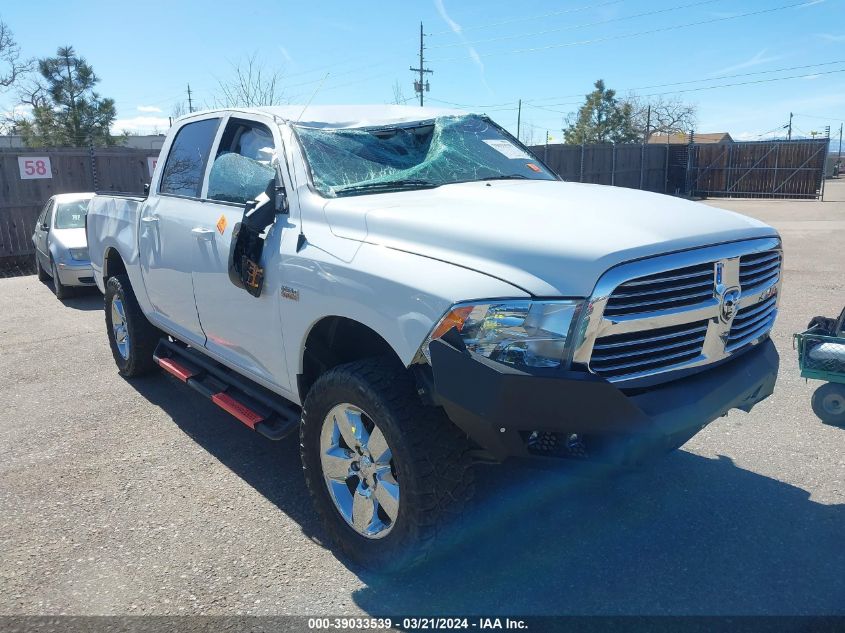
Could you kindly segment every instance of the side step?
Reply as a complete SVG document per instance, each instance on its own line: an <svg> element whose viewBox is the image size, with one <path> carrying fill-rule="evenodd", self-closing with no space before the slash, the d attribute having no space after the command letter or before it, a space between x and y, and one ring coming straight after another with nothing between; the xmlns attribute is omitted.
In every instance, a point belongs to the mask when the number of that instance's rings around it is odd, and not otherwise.
<svg viewBox="0 0 845 633"><path fill-rule="evenodd" d="M299 408L275 394L217 363L198 351L179 343L160 339L153 356L156 363L163 369L181 381L190 386L250 428L272 440L280 440L298 429L300 418Z"/></svg>

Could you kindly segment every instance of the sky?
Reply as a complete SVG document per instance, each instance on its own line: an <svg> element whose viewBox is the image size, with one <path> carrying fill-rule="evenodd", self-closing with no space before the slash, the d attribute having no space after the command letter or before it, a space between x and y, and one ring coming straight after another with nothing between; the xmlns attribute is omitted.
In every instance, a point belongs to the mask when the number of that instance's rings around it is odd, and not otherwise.
<svg viewBox="0 0 845 633"><path fill-rule="evenodd" d="M698 132L729 132L738 140L756 140L782 134L791 112L796 137L831 126L836 136L845 113L845 0L540 0L518 3L508 0L405 0L401 2L318 0L308 3L277 0L147 0L143 2L42 0L37 3L1 1L0 18L11 28L25 56L46 57L68 43L92 65L99 78L98 93L115 99L118 113L115 129L136 133L165 132L174 107L186 100L190 82L195 107L213 107L220 83L233 75L233 66L253 55L268 71L278 71L288 103L392 103L396 84L409 103L415 103L411 66L418 66L420 21L425 31L426 66L433 70L425 104L459 107L484 112L515 133L518 99L522 99L522 138L540 143L548 134L557 141L566 115L576 110L599 77L621 95L679 97L698 106ZM0 111L14 107L13 94L0 92Z"/></svg>

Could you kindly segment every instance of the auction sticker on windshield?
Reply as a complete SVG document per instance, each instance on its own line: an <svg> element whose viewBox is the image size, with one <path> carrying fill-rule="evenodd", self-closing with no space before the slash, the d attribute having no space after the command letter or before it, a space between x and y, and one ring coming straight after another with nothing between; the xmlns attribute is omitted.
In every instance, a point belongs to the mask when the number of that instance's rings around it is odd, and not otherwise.
<svg viewBox="0 0 845 633"><path fill-rule="evenodd" d="M506 140L501 139L486 139L482 141L501 154L511 159L520 159L529 158L529 155L518 147Z"/></svg>

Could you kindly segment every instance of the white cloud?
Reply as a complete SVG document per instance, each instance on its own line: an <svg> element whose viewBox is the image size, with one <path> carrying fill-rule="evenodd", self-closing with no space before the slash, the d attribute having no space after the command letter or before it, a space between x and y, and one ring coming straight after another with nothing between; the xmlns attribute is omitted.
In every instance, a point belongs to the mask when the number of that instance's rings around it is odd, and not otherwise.
<svg viewBox="0 0 845 633"><path fill-rule="evenodd" d="M136 117L116 119L112 126L112 131L115 135L126 131L132 134L141 134L164 133L170 128L169 117L143 116Z"/></svg>
<svg viewBox="0 0 845 633"><path fill-rule="evenodd" d="M446 11L443 0L434 0L435 6L440 16L446 23L449 27L459 38L466 48L471 58L478 68L481 76L481 80L490 92L490 88L487 83L485 73L485 67L479 55L474 47L470 45L463 34L461 26L452 19Z"/></svg>
<svg viewBox="0 0 845 633"><path fill-rule="evenodd" d="M766 56L767 49L763 49L756 54L751 58L747 60L721 69L713 72L712 76L726 74L739 70L761 65L769 62L778 60L782 56Z"/></svg>
<svg viewBox="0 0 845 633"><path fill-rule="evenodd" d="M150 106L140 105L136 108L138 112L155 113L161 113L162 109L156 106Z"/></svg>
<svg viewBox="0 0 845 633"><path fill-rule="evenodd" d="M294 61L288 50L283 46L279 46L279 49L286 62L293 65Z"/></svg>
<svg viewBox="0 0 845 633"><path fill-rule="evenodd" d="M840 34L840 35L828 33L821 33L816 36L824 40L837 43L845 42L845 34Z"/></svg>

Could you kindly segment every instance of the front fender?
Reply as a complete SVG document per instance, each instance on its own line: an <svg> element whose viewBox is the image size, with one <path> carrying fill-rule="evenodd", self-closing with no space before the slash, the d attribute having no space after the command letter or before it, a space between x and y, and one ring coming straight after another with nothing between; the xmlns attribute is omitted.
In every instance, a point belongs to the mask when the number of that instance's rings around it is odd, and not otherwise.
<svg viewBox="0 0 845 633"><path fill-rule="evenodd" d="M379 334L391 347L406 366L410 365L431 330L451 305L460 301L496 298L528 298L525 292L505 282L471 270L421 256L369 244L362 244L352 261L344 262L329 255L324 250L309 244L299 253L283 260L282 278L298 300L281 299L281 317L285 340L293 343L286 346L287 362L293 384L302 371L306 340L313 326L325 317L340 316L361 323Z"/></svg>

